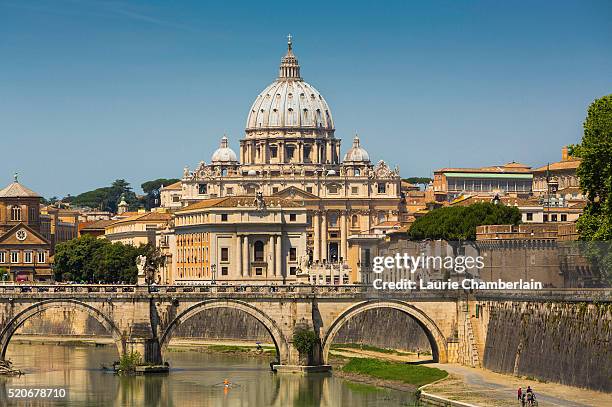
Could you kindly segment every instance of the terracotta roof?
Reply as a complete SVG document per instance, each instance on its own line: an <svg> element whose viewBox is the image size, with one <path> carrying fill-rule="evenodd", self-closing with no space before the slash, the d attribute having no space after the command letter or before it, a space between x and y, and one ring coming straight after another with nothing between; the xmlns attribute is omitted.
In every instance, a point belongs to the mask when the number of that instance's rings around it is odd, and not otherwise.
<svg viewBox="0 0 612 407"><path fill-rule="evenodd" d="M450 204L453 206L459 205L460 206L468 206L477 203L488 202L492 202L493 197L489 195L463 195L454 200ZM541 206L537 199L528 199L516 197L506 196L500 196L500 202L507 206Z"/></svg>
<svg viewBox="0 0 612 407"><path fill-rule="evenodd" d="M166 186L163 187L162 190L181 190L182 188L182 181L179 181L170 185Z"/></svg>
<svg viewBox="0 0 612 407"><path fill-rule="evenodd" d="M533 170L534 173L546 172L548 168L551 171L570 169L577 169L580 164L581 160L579 159L569 159L569 160L552 163L549 165L543 166Z"/></svg>
<svg viewBox="0 0 612 407"><path fill-rule="evenodd" d="M385 227L390 227L399 226L401 223L397 221L385 221L373 226L372 228Z"/></svg>
<svg viewBox="0 0 612 407"><path fill-rule="evenodd" d="M81 231L86 230L96 230L103 229L109 225L115 222L117 222L113 220L97 220L99 221L94 221L87 224L83 227L82 226Z"/></svg>
<svg viewBox="0 0 612 407"><path fill-rule="evenodd" d="M253 196L231 196L231 197L207 199L197 202L179 210L177 210L177 213L188 211L215 207L216 208L231 208L250 207L255 208L256 206L255 201L257 199ZM264 197L264 202L267 207L282 207L286 208L297 207L303 207L300 202L297 202L293 200L272 196L273 197Z"/></svg>
<svg viewBox="0 0 612 407"><path fill-rule="evenodd" d="M108 226L123 223L129 222L166 221L170 220L173 216L169 213L151 212L147 212L145 213L140 213L136 215L121 219L113 221Z"/></svg>
<svg viewBox="0 0 612 407"><path fill-rule="evenodd" d="M521 163L511 162L501 166L492 166L476 168L443 168L435 171L436 173L443 172L457 172L480 173L527 173L531 172L531 167Z"/></svg>
<svg viewBox="0 0 612 407"><path fill-rule="evenodd" d="M561 188L556 192L561 193L581 193L583 192L581 188L577 186L573 186L569 187Z"/></svg>
<svg viewBox="0 0 612 407"><path fill-rule="evenodd" d="M14 182L9 185L0 191L0 198L28 197L40 198L40 195L24 186L18 182Z"/></svg>
<svg viewBox="0 0 612 407"><path fill-rule="evenodd" d="M578 208L583 209L586 207L587 203L587 201L585 200L581 200L579 201L572 201L568 202L568 207L571 208Z"/></svg>

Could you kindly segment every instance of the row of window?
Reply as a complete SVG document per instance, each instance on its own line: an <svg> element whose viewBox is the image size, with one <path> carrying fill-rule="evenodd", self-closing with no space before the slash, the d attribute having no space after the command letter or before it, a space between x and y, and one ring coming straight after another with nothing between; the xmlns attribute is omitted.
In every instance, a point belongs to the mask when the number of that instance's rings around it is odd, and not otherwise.
<svg viewBox="0 0 612 407"><path fill-rule="evenodd" d="M265 246L264 242L258 240L254 244L253 262L264 262L265 260L264 246ZM229 247L221 247L221 262L229 262ZM297 249L294 247L289 247L289 262L297 262Z"/></svg>
<svg viewBox="0 0 612 407"><path fill-rule="evenodd" d="M39 251L35 252L31 251L22 251L24 252L16 251L12 251L8 252L4 251L0 251L0 264L9 262L13 264L20 263L33 263L34 253L36 253L38 263L44 263L46 260L46 253L43 251Z"/></svg>
<svg viewBox="0 0 612 407"><path fill-rule="evenodd" d="M560 222L565 222L569 219L568 218L567 214L551 214L550 217L550 221L553 222L562 221ZM527 213L526 214L526 220L529 221L533 221L534 217L533 218L533 213L529 212ZM543 221L548 223L549 219L549 214L543 214Z"/></svg>
<svg viewBox="0 0 612 407"><path fill-rule="evenodd" d="M377 183L376 190L378 194L386 194L386 183L381 182ZM204 195L208 193L208 184L198 184L198 195ZM327 188L327 192L330 194L339 194L339 189L337 185L329 185ZM258 189L254 186L248 185L245 188L245 193L250 195L256 193ZM359 195L359 186L351 186L351 195ZM234 187L226 187L225 194L229 196L234 195ZM272 193L274 194L279 191L279 187L272 187ZM173 198L173 202L179 202L180 198L177 194ZM306 192L313 193L313 187L306 187ZM356 170L356 175L361 174Z"/></svg>
<svg viewBox="0 0 612 407"><path fill-rule="evenodd" d="M529 192L532 188L532 180L503 180L471 179L460 179L448 179L447 191L465 191L488 192L496 190L501 190L509 192Z"/></svg>

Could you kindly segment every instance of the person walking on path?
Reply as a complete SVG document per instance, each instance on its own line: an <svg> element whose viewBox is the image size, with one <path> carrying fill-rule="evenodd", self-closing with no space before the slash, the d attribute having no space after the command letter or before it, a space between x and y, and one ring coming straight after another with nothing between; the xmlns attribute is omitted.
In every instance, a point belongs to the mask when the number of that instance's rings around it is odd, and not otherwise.
<svg viewBox="0 0 612 407"><path fill-rule="evenodd" d="M520 402L522 398L522 387L519 387L517 393L517 398L519 401Z"/></svg>

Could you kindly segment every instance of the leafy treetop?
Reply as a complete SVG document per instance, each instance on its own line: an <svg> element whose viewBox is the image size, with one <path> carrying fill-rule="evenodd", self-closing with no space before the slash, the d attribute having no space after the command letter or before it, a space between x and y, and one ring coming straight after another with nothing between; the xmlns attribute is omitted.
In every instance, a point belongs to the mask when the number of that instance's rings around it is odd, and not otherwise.
<svg viewBox="0 0 612 407"><path fill-rule="evenodd" d="M511 224L515 225L519 223L521 218L519 211L516 207L511 207L500 204L486 203L477 203L469 206L453 206L438 208L417 219L411 226L408 232L411 239L417 240L428 239L439 239L449 241L463 241L476 239L476 227L481 225L504 224Z"/></svg>

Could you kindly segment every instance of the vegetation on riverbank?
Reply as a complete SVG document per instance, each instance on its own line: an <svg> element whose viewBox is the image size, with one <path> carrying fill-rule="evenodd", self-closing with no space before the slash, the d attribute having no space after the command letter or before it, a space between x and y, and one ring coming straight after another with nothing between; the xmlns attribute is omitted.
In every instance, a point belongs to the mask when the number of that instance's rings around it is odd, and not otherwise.
<svg viewBox="0 0 612 407"><path fill-rule="evenodd" d="M276 356L276 349L272 346L261 346L259 350L256 346L232 345L226 345L204 344L202 345L172 345L168 347L168 351L176 352L193 351L209 353L240 354L250 356Z"/></svg>
<svg viewBox="0 0 612 407"><path fill-rule="evenodd" d="M381 348L374 346L365 344L353 343L343 343L341 344L331 344L331 350L353 349L358 350L374 352L386 354L391 354L399 356L403 356L416 355L416 352L412 352L400 351L395 349L385 348ZM430 355L430 352L419 352L420 355Z"/></svg>
<svg viewBox="0 0 612 407"><path fill-rule="evenodd" d="M121 374L133 374L138 366L142 365L142 358L139 352L127 352L121 356L117 368L117 372Z"/></svg>
<svg viewBox="0 0 612 407"><path fill-rule="evenodd" d="M345 365L341 367L341 371L348 373L353 373L370 376L380 379L387 380L393 380L416 386L421 386L444 378L449 374L445 371L440 369L427 367L420 365L414 365L367 358L351 358Z"/></svg>

